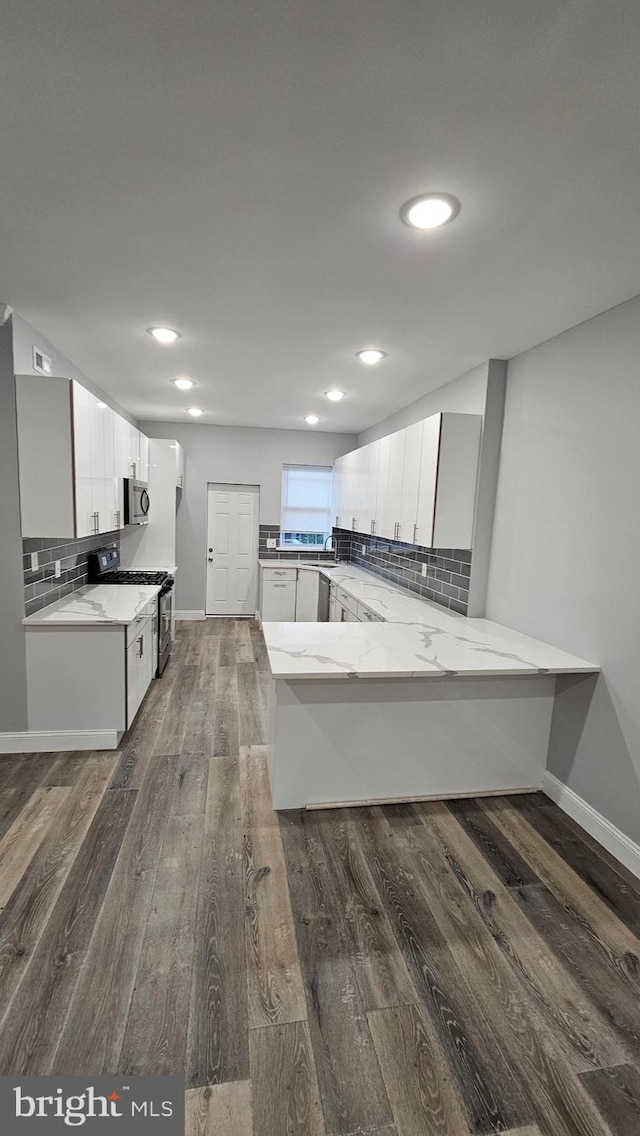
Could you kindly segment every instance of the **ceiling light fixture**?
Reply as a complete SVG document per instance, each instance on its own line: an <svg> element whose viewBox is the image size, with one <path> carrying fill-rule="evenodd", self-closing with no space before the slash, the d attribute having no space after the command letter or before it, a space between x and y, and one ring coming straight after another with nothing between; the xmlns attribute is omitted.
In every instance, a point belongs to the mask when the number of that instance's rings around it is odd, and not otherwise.
<svg viewBox="0 0 640 1136"><path fill-rule="evenodd" d="M387 355L384 351L377 349L363 349L363 350L356 352L356 357L363 363L369 366L374 365L381 361Z"/></svg>
<svg viewBox="0 0 640 1136"><path fill-rule="evenodd" d="M329 400L337 402L341 400L344 396L344 392L339 390L330 390L325 392L326 396Z"/></svg>
<svg viewBox="0 0 640 1136"><path fill-rule="evenodd" d="M158 342L164 345L167 345L174 342L181 337L181 333L169 328L163 327L152 327L147 329L148 333L154 337Z"/></svg>
<svg viewBox="0 0 640 1136"><path fill-rule="evenodd" d="M180 376L172 380L174 384L179 390L184 391L191 389L195 385L192 380L184 376Z"/></svg>
<svg viewBox="0 0 640 1136"><path fill-rule="evenodd" d="M311 415L305 416L305 422L309 425L315 425L320 421L319 417L313 414L309 414Z"/></svg>
<svg viewBox="0 0 640 1136"><path fill-rule="evenodd" d="M403 205L400 211L401 220L409 227L420 230L430 230L442 226L455 218L460 211L460 203L455 197L442 193L432 193L415 196Z"/></svg>
<svg viewBox="0 0 640 1136"><path fill-rule="evenodd" d="M101 401L96 402L96 407L100 409L105 409L107 406L107 404Z"/></svg>
<svg viewBox="0 0 640 1136"><path fill-rule="evenodd" d="M198 417L202 416L203 412L201 408L195 407L190 407L187 412L193 417Z"/></svg>

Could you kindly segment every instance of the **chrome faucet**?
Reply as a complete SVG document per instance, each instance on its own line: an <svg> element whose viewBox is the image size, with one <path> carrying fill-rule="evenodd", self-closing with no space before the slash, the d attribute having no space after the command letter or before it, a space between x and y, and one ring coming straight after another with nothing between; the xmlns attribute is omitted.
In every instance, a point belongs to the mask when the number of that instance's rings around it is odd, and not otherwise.
<svg viewBox="0 0 640 1136"><path fill-rule="evenodd" d="M329 541L333 541L333 533L329 534L324 543L323 547L323 551L327 552L327 545ZM332 544L332 549L330 550L335 552L335 548Z"/></svg>

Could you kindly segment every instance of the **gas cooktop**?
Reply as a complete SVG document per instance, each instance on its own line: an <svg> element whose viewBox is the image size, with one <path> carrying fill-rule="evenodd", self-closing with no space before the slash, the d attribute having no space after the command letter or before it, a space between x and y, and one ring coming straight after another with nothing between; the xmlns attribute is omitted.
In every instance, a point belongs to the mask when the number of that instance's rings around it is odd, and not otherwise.
<svg viewBox="0 0 640 1136"><path fill-rule="evenodd" d="M100 574L99 582L102 584L109 584L138 585L162 585L170 578L168 573L163 571L157 571L120 570Z"/></svg>

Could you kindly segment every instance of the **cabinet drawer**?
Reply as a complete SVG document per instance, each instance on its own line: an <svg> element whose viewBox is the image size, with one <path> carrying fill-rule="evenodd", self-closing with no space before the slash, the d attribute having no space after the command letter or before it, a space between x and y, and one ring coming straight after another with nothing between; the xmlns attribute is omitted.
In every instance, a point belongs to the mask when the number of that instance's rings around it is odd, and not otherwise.
<svg viewBox="0 0 640 1136"><path fill-rule="evenodd" d="M338 587L336 590L336 597L339 603L352 614L357 617L358 602L343 589Z"/></svg>
<svg viewBox="0 0 640 1136"><path fill-rule="evenodd" d="M294 581L297 579L297 568L263 568L262 573L263 580Z"/></svg>
<svg viewBox="0 0 640 1136"><path fill-rule="evenodd" d="M383 617L375 613L360 603L357 604L357 616L359 621L366 622L384 622Z"/></svg>
<svg viewBox="0 0 640 1136"><path fill-rule="evenodd" d="M152 620L157 611L157 599L146 606L133 623L127 626L126 644L128 649L133 644L140 634L146 623Z"/></svg>

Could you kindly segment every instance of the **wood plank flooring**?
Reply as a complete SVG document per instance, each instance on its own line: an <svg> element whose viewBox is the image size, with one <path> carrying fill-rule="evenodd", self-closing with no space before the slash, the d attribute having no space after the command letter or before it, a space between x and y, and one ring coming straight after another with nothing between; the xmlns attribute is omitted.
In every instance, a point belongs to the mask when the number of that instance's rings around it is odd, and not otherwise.
<svg viewBox="0 0 640 1136"><path fill-rule="evenodd" d="M11 755L0 759L0 1073L177 1073L185 1077L187 1136L470 1136L501 1132L517 1136L640 1136L640 884L542 795L277 814L271 810L265 733L268 672L262 635L250 621L214 620L180 625L169 670L152 688L133 727L116 753Z"/></svg>

